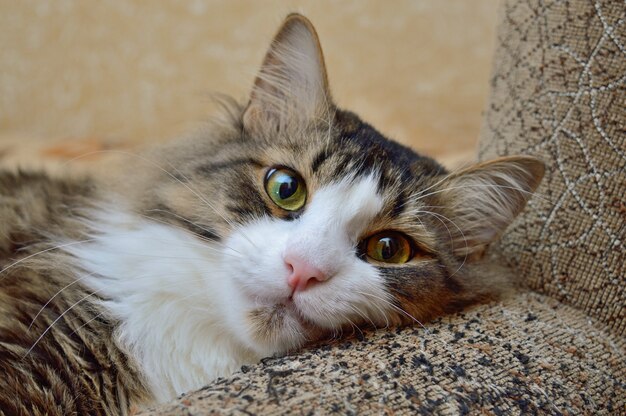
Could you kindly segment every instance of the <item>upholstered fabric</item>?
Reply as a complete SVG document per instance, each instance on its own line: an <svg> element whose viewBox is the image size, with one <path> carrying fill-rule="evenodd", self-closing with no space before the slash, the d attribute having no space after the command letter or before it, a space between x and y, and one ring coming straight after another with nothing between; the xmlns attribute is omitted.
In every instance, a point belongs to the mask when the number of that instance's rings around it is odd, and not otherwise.
<svg viewBox="0 0 626 416"><path fill-rule="evenodd" d="M483 305L457 315L445 317L423 328L415 327L392 331L368 332L352 339L287 357L267 359L257 366L246 367L231 377L214 382L197 392L146 414L153 415L248 414L381 414L464 414L468 413L499 414L575 414L614 415L626 411L626 359L624 338L611 336L603 325L589 318L582 312L539 294L523 293L495 305Z"/></svg>
<svg viewBox="0 0 626 416"><path fill-rule="evenodd" d="M626 3L618 0L523 1L508 0L504 9L503 24L499 32L491 97L484 124L480 153L481 159L514 154L532 154L547 162L546 177L526 211L501 239L501 247L517 272L524 276L531 288L582 309L606 322L617 334L626 334L626 90Z"/></svg>

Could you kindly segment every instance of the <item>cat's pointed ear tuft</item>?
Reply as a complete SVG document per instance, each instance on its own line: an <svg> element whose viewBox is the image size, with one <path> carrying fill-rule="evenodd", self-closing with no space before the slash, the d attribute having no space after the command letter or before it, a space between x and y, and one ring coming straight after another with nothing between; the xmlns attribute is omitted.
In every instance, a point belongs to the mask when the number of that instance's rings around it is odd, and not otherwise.
<svg viewBox="0 0 626 416"><path fill-rule="evenodd" d="M443 208L447 230L444 232L451 234L454 253L459 256L480 257L488 245L499 237L504 230L523 209L543 178L545 168L543 162L535 158L527 156L512 156L481 163L452 174L441 183L438 193L439 205Z"/></svg>
<svg viewBox="0 0 626 416"><path fill-rule="evenodd" d="M314 120L328 117L332 107L324 59L317 34L311 22L300 14L290 14L285 20L275 37L265 57L259 73L255 81L248 105L244 113L243 122L246 129L252 131L260 129L280 130L290 126L297 126Z"/></svg>

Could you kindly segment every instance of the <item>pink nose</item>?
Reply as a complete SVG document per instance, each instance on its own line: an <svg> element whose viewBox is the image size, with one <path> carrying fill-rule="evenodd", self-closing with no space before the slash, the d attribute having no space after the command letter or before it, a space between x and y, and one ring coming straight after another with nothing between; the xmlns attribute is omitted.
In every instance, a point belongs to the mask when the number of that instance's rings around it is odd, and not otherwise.
<svg viewBox="0 0 626 416"><path fill-rule="evenodd" d="M326 274L316 267L306 261L294 256L287 255L284 259L285 262L290 271L287 280L288 284L294 292L305 290L311 283L320 282L327 280Z"/></svg>

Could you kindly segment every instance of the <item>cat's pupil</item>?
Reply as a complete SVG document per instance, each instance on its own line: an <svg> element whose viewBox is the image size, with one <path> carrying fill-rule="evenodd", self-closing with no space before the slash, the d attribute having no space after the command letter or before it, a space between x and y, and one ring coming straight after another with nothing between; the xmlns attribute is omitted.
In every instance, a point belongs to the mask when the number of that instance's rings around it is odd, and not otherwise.
<svg viewBox="0 0 626 416"><path fill-rule="evenodd" d="M286 199L294 195L298 188L298 183L297 179L293 177L286 176L282 178L283 182L279 185L279 197L282 199Z"/></svg>
<svg viewBox="0 0 626 416"><path fill-rule="evenodd" d="M398 250L398 246L395 239L388 237L384 237L379 240L379 245L381 246L380 251L382 258L386 260L392 258L396 254Z"/></svg>

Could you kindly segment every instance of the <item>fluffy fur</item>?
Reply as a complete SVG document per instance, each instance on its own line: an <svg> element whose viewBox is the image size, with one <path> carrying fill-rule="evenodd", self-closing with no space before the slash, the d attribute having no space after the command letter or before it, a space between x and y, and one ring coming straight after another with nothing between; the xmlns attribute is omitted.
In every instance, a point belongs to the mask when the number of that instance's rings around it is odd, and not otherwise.
<svg viewBox="0 0 626 416"><path fill-rule="evenodd" d="M482 257L486 249L522 209L543 175L542 163L529 157L509 157L448 174L438 163L388 139L352 113L338 109L332 102L318 38L309 21L297 14L287 17L267 54L246 107L225 101L225 117L204 133L140 155L132 155L112 183L92 183L90 179L71 181L24 174L0 174L1 263L0 282L0 369L8 375L0 380L0 409L10 414L126 413L131 406L164 401L268 355L285 353L319 340L332 339L353 326L388 326L422 321L497 296L507 284L504 274L490 273L491 264ZM275 166L289 167L302 177L308 195L303 208L288 212L275 204L263 187L266 173ZM402 233L413 242L414 255L404 264L382 263L363 254L363 240L386 229ZM297 292L288 285L291 255L322 271L327 278Z"/></svg>

